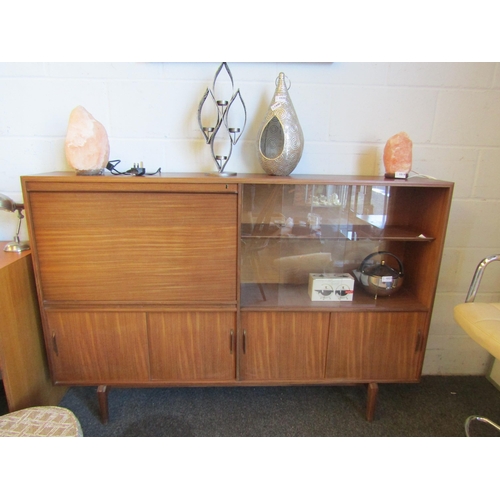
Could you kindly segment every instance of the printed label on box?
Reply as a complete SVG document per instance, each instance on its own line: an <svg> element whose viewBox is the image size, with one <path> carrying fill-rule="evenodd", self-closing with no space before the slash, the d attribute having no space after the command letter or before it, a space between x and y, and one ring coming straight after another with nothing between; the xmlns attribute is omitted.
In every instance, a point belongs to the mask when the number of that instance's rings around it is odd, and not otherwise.
<svg viewBox="0 0 500 500"><path fill-rule="evenodd" d="M311 273L309 276L309 295L312 301L352 301L354 292L354 279L349 273L321 273Z"/></svg>

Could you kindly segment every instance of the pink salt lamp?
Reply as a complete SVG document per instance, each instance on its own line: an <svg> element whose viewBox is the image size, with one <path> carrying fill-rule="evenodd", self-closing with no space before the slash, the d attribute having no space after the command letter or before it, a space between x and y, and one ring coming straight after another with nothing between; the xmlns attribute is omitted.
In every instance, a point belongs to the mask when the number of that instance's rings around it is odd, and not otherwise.
<svg viewBox="0 0 500 500"><path fill-rule="evenodd" d="M389 138L384 149L383 159L386 173L386 177L407 178L412 166L412 142L406 132L401 132Z"/></svg>
<svg viewBox="0 0 500 500"><path fill-rule="evenodd" d="M77 175L102 175L108 163L110 150L108 136L104 126L99 122L82 106L77 106L70 114L67 133L65 143L65 150L67 161L76 171Z"/></svg>

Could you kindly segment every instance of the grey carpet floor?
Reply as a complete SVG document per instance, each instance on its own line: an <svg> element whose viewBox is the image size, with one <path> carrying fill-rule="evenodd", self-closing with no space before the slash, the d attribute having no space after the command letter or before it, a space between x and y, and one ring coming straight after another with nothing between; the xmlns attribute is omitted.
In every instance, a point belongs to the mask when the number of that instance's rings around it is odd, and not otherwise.
<svg viewBox="0 0 500 500"><path fill-rule="evenodd" d="M107 424L100 423L96 387L71 387L60 404L73 411L81 423L84 435L88 437L214 437L218 436L237 437L415 437L464 437L464 421L469 415L478 414L500 423L500 393L482 376L427 376L418 384L381 384L374 421L370 423L365 420L366 389L362 386L241 387L221 388L159 388L111 389L109 396L110 419ZM481 437L497 437L499 432L477 421L471 427L471 435Z"/></svg>

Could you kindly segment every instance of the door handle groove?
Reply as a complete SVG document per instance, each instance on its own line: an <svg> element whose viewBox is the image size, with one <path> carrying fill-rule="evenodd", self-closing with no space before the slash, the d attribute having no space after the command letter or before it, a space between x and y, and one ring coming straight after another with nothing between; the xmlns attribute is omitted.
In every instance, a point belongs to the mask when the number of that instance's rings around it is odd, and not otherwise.
<svg viewBox="0 0 500 500"><path fill-rule="evenodd" d="M52 347L57 357L59 355L58 350L56 334L53 330L52 333Z"/></svg>
<svg viewBox="0 0 500 500"><path fill-rule="evenodd" d="M417 333L417 339L415 351L418 352L422 349L423 340L423 336L421 330L419 329Z"/></svg>

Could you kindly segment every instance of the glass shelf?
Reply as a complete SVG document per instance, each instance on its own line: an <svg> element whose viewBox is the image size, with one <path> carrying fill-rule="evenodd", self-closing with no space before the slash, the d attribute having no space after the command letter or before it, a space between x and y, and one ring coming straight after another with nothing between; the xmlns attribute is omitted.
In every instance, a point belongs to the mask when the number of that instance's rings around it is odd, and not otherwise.
<svg viewBox="0 0 500 500"><path fill-rule="evenodd" d="M424 241L433 241L434 239L416 231L404 227L392 226L385 226L381 228L373 225L320 225L313 228L303 225L288 227L275 224L261 224L257 226L247 223L242 225L241 230L241 239L301 239L348 240L355 241L363 239L376 240Z"/></svg>

